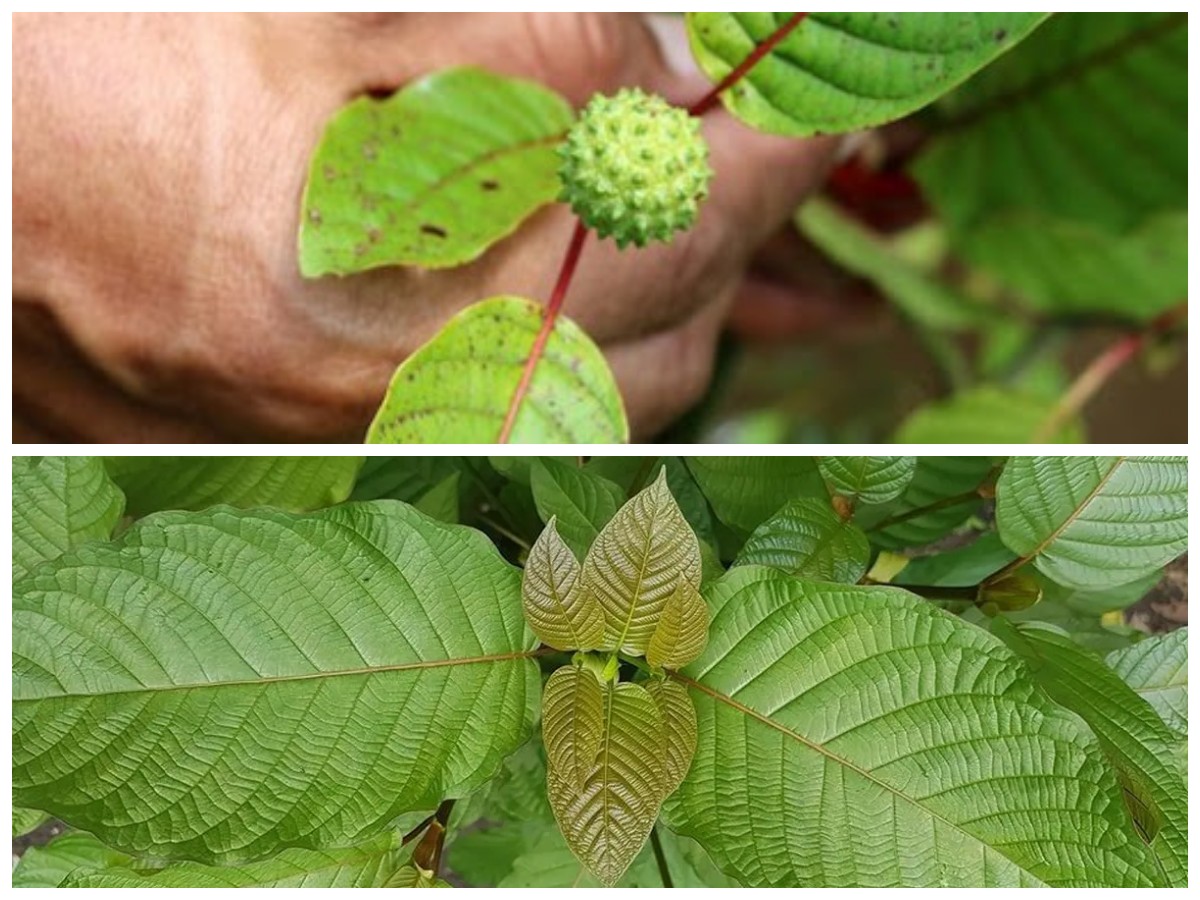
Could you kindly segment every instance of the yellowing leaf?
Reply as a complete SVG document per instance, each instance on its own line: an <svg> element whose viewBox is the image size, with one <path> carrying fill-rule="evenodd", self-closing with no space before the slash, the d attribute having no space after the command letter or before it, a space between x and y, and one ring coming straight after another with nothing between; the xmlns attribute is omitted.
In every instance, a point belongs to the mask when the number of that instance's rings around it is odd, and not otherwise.
<svg viewBox="0 0 1200 900"><path fill-rule="evenodd" d="M663 799L666 774L662 748L663 718L652 695L642 685L609 683L603 686L605 726L597 758L580 786L561 769L555 756L548 756L547 786L551 805L568 847L593 875L606 885L614 885L641 850L656 820Z"/></svg>
<svg viewBox="0 0 1200 900"><path fill-rule="evenodd" d="M553 516L530 550L523 576L522 595L526 620L539 639L550 646L560 650L593 649L600 645L604 632L603 613L595 598L577 588L580 566L572 552L559 535L556 528L556 521Z"/></svg>
<svg viewBox="0 0 1200 900"><path fill-rule="evenodd" d="M605 697L601 682L595 673L581 666L563 666L548 679L543 694L543 739L550 766L573 788L580 789L584 786L599 754L605 726Z"/></svg>
<svg viewBox="0 0 1200 900"><path fill-rule="evenodd" d="M600 532L582 564L581 589L597 600L604 614L604 637L602 649L618 649L630 655L640 656L646 653L667 604L681 580L698 591L701 581L701 562L698 542L669 490L664 469L656 481L625 504Z"/></svg>
<svg viewBox="0 0 1200 900"><path fill-rule="evenodd" d="M675 791L686 777L696 750L698 735L695 707L685 688L679 683L663 679L654 679L646 684L646 688L656 703L663 718L664 787L663 792L664 799Z"/></svg>
<svg viewBox="0 0 1200 900"><path fill-rule="evenodd" d="M681 576L675 590L667 600L658 623L647 647L646 656L647 662L654 668L681 668L696 658L702 653L707 642L708 630L708 614L707 607L700 593Z"/></svg>

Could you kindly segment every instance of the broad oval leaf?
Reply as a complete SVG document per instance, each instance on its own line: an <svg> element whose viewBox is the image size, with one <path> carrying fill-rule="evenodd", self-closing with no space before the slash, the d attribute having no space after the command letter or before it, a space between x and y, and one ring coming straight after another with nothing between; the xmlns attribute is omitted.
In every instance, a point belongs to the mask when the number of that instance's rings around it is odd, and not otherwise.
<svg viewBox="0 0 1200 900"><path fill-rule="evenodd" d="M646 649L646 661L653 668L681 668L695 659L701 654L707 642L708 620L707 606L697 588L681 575L675 589L668 598Z"/></svg>
<svg viewBox="0 0 1200 900"><path fill-rule="evenodd" d="M595 764L603 742L605 726L605 689L595 672L580 665L561 666L546 682L542 699L542 732L549 767L572 788L579 790L583 788Z"/></svg>
<svg viewBox="0 0 1200 900"><path fill-rule="evenodd" d="M810 457L689 457L686 464L718 517L732 527L750 532L781 508L788 500L799 497L826 497L827 493L815 461Z"/></svg>
<svg viewBox="0 0 1200 900"><path fill-rule="evenodd" d="M963 391L947 399L933 402L916 410L901 424L894 439L897 444L938 444L963 443L982 444L1025 443L1078 443L1085 440L1079 420L1071 420L1053 434L1042 434L1055 412L1054 399L1019 389L992 385L981 385Z"/></svg>
<svg viewBox="0 0 1200 900"><path fill-rule="evenodd" d="M852 584L858 582L867 571L870 558L870 547L866 536L857 525L843 520L834 512L827 501L812 499L801 499L790 502L755 530L734 561L734 566L755 565L770 566L803 578Z"/></svg>
<svg viewBox="0 0 1200 900"><path fill-rule="evenodd" d="M604 613L604 640L601 649L616 650L635 656L645 655L669 601L676 592L680 579L698 592L701 582L701 565L698 541L671 494L663 470L655 482L628 501L600 532L583 562L580 589L598 602ZM688 646L695 636L685 635L680 637L680 645ZM698 627L694 617L688 616L686 624L691 629Z"/></svg>
<svg viewBox="0 0 1200 900"><path fill-rule="evenodd" d="M240 507L271 506L294 512L303 512L331 506L345 500L353 489L363 458L355 456L168 457L123 456L106 458L105 463L110 476L126 495L129 514L139 517L158 510L198 510L222 504Z"/></svg>
<svg viewBox="0 0 1200 900"><path fill-rule="evenodd" d="M13 457L12 464L12 550L13 578L18 580L43 561L55 558L69 548L88 541L108 539L121 516L125 502L121 492L108 477L100 459L93 457Z"/></svg>
<svg viewBox="0 0 1200 900"><path fill-rule="evenodd" d="M1130 830L1118 787L1097 744L1076 718L1039 695L1022 662L991 635L901 590L808 583L766 568L737 568L705 591L713 618L712 639L704 656L680 676L696 704L699 727L698 750L688 777L666 805L673 828L698 840L724 870L752 886L887 886L1154 885L1157 877L1147 849Z"/></svg>
<svg viewBox="0 0 1200 900"><path fill-rule="evenodd" d="M543 643L560 650L590 650L600 646L604 639L604 613L597 599L579 586L580 565L572 551L558 535L555 517L551 518L529 552L523 574L522 588L523 610L529 626Z"/></svg>
<svg viewBox="0 0 1200 900"><path fill-rule="evenodd" d="M912 479L916 466L916 458L909 456L860 456L856 457L821 457L819 463L819 468L826 481L841 494L855 499L862 503L872 505L884 503L899 497L905 491Z"/></svg>
<svg viewBox="0 0 1200 900"><path fill-rule="evenodd" d="M384 827L400 813L429 808L481 785L529 733L537 710L538 669L521 613L519 577L481 533L432 521L401 502L379 501L338 507L309 515L218 508L204 513L161 513L145 519L112 544L81 546L13 586L13 798L98 834L118 849L211 862L250 860L287 848L343 846Z"/></svg>
<svg viewBox="0 0 1200 900"><path fill-rule="evenodd" d="M1188 629L1184 627L1164 635L1150 637L1130 646L1109 653L1105 661L1122 680L1152 706L1170 729L1186 738L1188 731L1188 644Z"/></svg>
<svg viewBox="0 0 1200 900"><path fill-rule="evenodd" d="M794 136L854 131L896 120L934 101L1020 41L1047 16L1043 13L884 13L826 12L812 13L723 97L728 108L751 126L771 133ZM716 82L727 75L795 14L789 13L734 12L688 13L688 28L692 49L702 69Z"/></svg>
<svg viewBox="0 0 1200 900"><path fill-rule="evenodd" d="M1087 588L1114 586L1144 577L1187 550L1187 459L1177 457L1015 457L1007 463L996 487L996 525L1005 544L1052 580L1066 587Z"/></svg>
<svg viewBox="0 0 1200 900"><path fill-rule="evenodd" d="M493 443L498 439L525 365L544 319L545 309L527 299L508 296L481 301L458 313L440 332L399 367L367 435L367 443ZM629 435L620 393L601 351L576 324L560 316L549 338L510 436L511 443L625 443Z"/></svg>
<svg viewBox="0 0 1200 900"><path fill-rule="evenodd" d="M606 885L614 885L641 851L657 818L663 798L665 767L662 743L663 721L656 702L644 687L635 684L607 682L604 686L604 728L597 758L580 786L557 769L553 757L548 760L547 786L551 805L568 847L593 875Z"/></svg>
<svg viewBox="0 0 1200 900"><path fill-rule="evenodd" d="M584 557L600 530L612 517L625 501L625 492L615 483L590 471L549 458L533 459L530 471L530 485L539 516L546 522L555 516L560 534L578 557Z"/></svg>
<svg viewBox="0 0 1200 900"><path fill-rule="evenodd" d="M305 276L343 275L388 265L416 265L433 268L461 265L480 256L490 245L512 233L529 214L555 199L559 190L557 146L574 119L567 101L541 85L499 76L477 68L450 68L426 76L385 99L358 98L332 117L312 159L302 207L299 241L300 269Z"/></svg>

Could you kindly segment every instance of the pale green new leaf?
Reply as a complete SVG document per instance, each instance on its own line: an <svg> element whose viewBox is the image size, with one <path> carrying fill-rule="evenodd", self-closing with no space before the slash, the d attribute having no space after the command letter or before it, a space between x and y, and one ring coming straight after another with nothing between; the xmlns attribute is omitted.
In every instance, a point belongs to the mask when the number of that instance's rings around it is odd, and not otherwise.
<svg viewBox="0 0 1200 900"><path fill-rule="evenodd" d="M897 498L906 490L914 475L917 461L913 456L860 456L856 457L822 457L819 461L819 468L826 481L841 494L865 504L881 504Z"/></svg>
<svg viewBox="0 0 1200 900"><path fill-rule="evenodd" d="M1074 716L1041 696L1022 662L993 636L901 590L803 582L775 570L737 568L705 591L713 617L712 638L704 656L678 677L688 686L698 712L699 744L689 776L666 804L671 826L701 843L724 870L751 886L1035 886L1154 885L1157 874L1148 850L1130 828L1118 785L1093 737Z"/></svg>
<svg viewBox="0 0 1200 900"><path fill-rule="evenodd" d="M894 121L936 100L1024 38L1047 15L1043 13L895 13L813 12L723 97L733 113L756 128L773 133L794 136L853 131ZM727 75L795 14L789 13L737 12L688 13L688 28L692 49L702 69L715 82Z"/></svg>
<svg viewBox="0 0 1200 900"><path fill-rule="evenodd" d="M12 559L14 580L24 576L41 562L56 557L69 548L90 540L105 540L110 536L124 509L124 497L108 477L101 461L94 457L12 457Z"/></svg>
<svg viewBox="0 0 1200 900"><path fill-rule="evenodd" d="M1184 627L1164 635L1149 637L1127 648L1114 651L1106 657L1106 662L1124 682L1152 706L1170 729L1186 738L1188 731L1188 717L1187 702L1188 694L1187 647L1188 629Z"/></svg>
<svg viewBox="0 0 1200 900"><path fill-rule="evenodd" d="M939 456L919 458L912 482L901 497L889 504L858 511L854 520L867 530L872 543L890 549L927 545L945 536L964 523L980 506L981 500L976 491L992 470L992 460L985 456ZM961 502L947 503L961 496Z"/></svg>
<svg viewBox="0 0 1200 900"><path fill-rule="evenodd" d="M1069 422L1054 435L1042 434L1042 429L1055 412L1055 399L1015 388L992 385L979 385L942 400L930 403L916 410L901 424L894 439L897 444L990 444L1043 442L1060 443L1079 443L1085 438L1077 419Z"/></svg>
<svg viewBox="0 0 1200 900"><path fill-rule="evenodd" d="M580 564L570 549L557 534L555 517L551 518L528 553L522 581L522 594L524 615L530 627L542 642L561 650L585 650L598 648L604 641L604 613L597 599L579 586Z"/></svg>
<svg viewBox="0 0 1200 900"><path fill-rule="evenodd" d="M572 852L603 883L610 886L617 882L641 850L657 818L663 798L665 763L662 744L664 723L656 702L642 685L609 682L604 685L604 731L598 755L581 785L560 771L553 756L548 758L547 786L551 805L563 836Z"/></svg>
<svg viewBox="0 0 1200 900"><path fill-rule="evenodd" d="M810 457L689 457L685 462L718 517L729 526L749 533L776 512L789 500L800 497L826 497L827 493L815 460Z"/></svg>
<svg viewBox="0 0 1200 900"><path fill-rule="evenodd" d="M544 522L556 517L560 535L579 558L584 557L601 528L612 518L625 500L625 493L620 487L607 479L581 468L549 458L533 459L530 474L530 485L537 510Z"/></svg>
<svg viewBox="0 0 1200 900"><path fill-rule="evenodd" d="M222 504L240 507L272 506L294 512L302 512L327 507L344 501L353 489L363 458L354 456L254 457L143 457L106 457L105 462L109 475L126 494L129 515L138 516L161 510L198 510Z"/></svg>
<svg viewBox="0 0 1200 900"><path fill-rule="evenodd" d="M827 500L801 499L790 502L755 530L734 561L734 566L763 565L779 569L803 578L855 584L866 573L870 558L870 548L866 536L857 525L843 520L833 511Z"/></svg>
<svg viewBox="0 0 1200 900"><path fill-rule="evenodd" d="M141 869L136 860L91 871L78 870L65 880L63 887L128 889L141 888L374 888L385 887L398 866L395 857L397 841L395 835L384 835L366 844L346 849L322 850L290 849L268 859L239 866L212 866L188 862L174 863L162 868Z"/></svg>
<svg viewBox="0 0 1200 900"><path fill-rule="evenodd" d="M572 789L579 790L585 785L600 752L605 733L605 689L595 672L581 665L562 666L547 680L542 697L542 731L549 768Z"/></svg>
<svg viewBox="0 0 1200 900"><path fill-rule="evenodd" d="M381 501L337 507L310 515L219 508L203 513L164 513L146 518L114 543L78 547L13 586L13 800L45 810L123 850L223 863L259 858L284 848L346 846L382 828L405 811L431 809L444 798L463 796L492 776L503 758L525 741L535 718L539 680L532 639L521 616L519 576L480 532L435 522L400 502Z"/></svg>
<svg viewBox="0 0 1200 900"><path fill-rule="evenodd" d="M600 604L604 617L604 641L600 648L640 656L645 655L667 604L681 579L698 592L701 582L701 562L698 542L668 488L664 469L655 482L627 502L600 532L583 563L579 590ZM690 629L696 627L696 619L689 615L684 620ZM688 646L695 637L686 636L680 640L681 646Z"/></svg>
<svg viewBox="0 0 1200 900"><path fill-rule="evenodd" d="M498 438L545 314L543 307L522 297L500 296L471 305L450 320L439 333L399 366L367 435L367 443L494 443ZM557 318L509 439L514 443L625 443L628 439L628 426L618 388L599 348L576 324L564 317Z"/></svg>
<svg viewBox="0 0 1200 900"><path fill-rule="evenodd" d="M695 707L685 688L677 682L654 677L644 685L655 702L663 718L662 755L664 762L664 777L663 790L664 798L673 793L683 781L687 774L695 754L698 737Z"/></svg>
<svg viewBox="0 0 1200 900"><path fill-rule="evenodd" d="M1007 546L1056 582L1068 587L1087 588L1121 585L1147 575L1187 550L1187 459L1179 457L1015 457L1007 463L997 485L996 516L998 530Z"/></svg>
<svg viewBox="0 0 1200 900"><path fill-rule="evenodd" d="M404 264L433 268L461 265L480 256L490 245L512 233L529 214L555 199L559 190L557 146L574 118L567 101L539 84L498 76L475 67L445 69L420 79L386 99L359 97L332 117L312 158L302 207L299 242L300 270L306 277L361 272L375 267Z"/></svg>
<svg viewBox="0 0 1200 900"><path fill-rule="evenodd" d="M135 861L132 857L107 847L92 835L82 832L68 832L55 838L43 846L32 846L25 851L12 873L12 888L60 888L72 875L83 875L99 870L133 865Z"/></svg>
<svg viewBox="0 0 1200 900"><path fill-rule="evenodd" d="M707 607L698 588L681 575L674 590L667 599L646 649L646 661L651 667L677 669L691 662L701 654L707 642L708 620Z"/></svg>
<svg viewBox="0 0 1200 900"><path fill-rule="evenodd" d="M1079 715L1090 726L1119 776L1133 820L1160 862L1166 886L1178 887L1187 885L1187 788L1171 761L1177 738L1153 709L1097 657L1076 645L1064 631L1036 623L1013 626L996 619L993 624L997 634L1027 661L1036 680L1049 697Z"/></svg>

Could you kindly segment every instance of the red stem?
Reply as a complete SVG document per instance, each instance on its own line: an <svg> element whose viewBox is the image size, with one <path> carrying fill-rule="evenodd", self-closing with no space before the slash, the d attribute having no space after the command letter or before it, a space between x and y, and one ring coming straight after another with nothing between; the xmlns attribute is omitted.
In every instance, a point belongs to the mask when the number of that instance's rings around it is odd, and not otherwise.
<svg viewBox="0 0 1200 900"><path fill-rule="evenodd" d="M511 401L497 443L504 444L509 442L518 415L528 392L533 377L562 308L589 232L583 222L577 220L572 238L563 261L554 289L546 309L544 320L524 366L521 377ZM719 101L720 95L744 78L756 64L766 56L796 28L810 13L795 13L788 20L769 36L739 65L708 93L688 109L689 115L700 116L707 114Z"/></svg>
<svg viewBox="0 0 1200 900"><path fill-rule="evenodd" d="M553 291L545 312L544 320L530 352L498 438L498 443L508 443L518 415L529 388L534 373L558 318L576 269L589 232L582 221L577 221Z"/></svg>
<svg viewBox="0 0 1200 900"><path fill-rule="evenodd" d="M786 38L793 30L799 26L810 13L803 12L794 14L762 43L706 95L689 108L689 113L694 116L702 116L716 106L720 99L720 95L744 78L750 70Z"/></svg>

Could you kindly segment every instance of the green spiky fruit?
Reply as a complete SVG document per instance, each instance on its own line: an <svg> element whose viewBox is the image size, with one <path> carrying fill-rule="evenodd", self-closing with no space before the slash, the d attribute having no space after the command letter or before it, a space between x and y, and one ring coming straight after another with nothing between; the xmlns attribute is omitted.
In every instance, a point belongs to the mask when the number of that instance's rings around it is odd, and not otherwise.
<svg viewBox="0 0 1200 900"><path fill-rule="evenodd" d="M602 237L612 237L621 248L631 243L641 247L653 240L668 241L675 232L690 229L696 221L700 203L707 195L712 172L708 160L708 148L700 132L699 120L655 95L634 88L623 89L610 96L597 95L588 104L560 147L562 196L586 225Z"/></svg>

